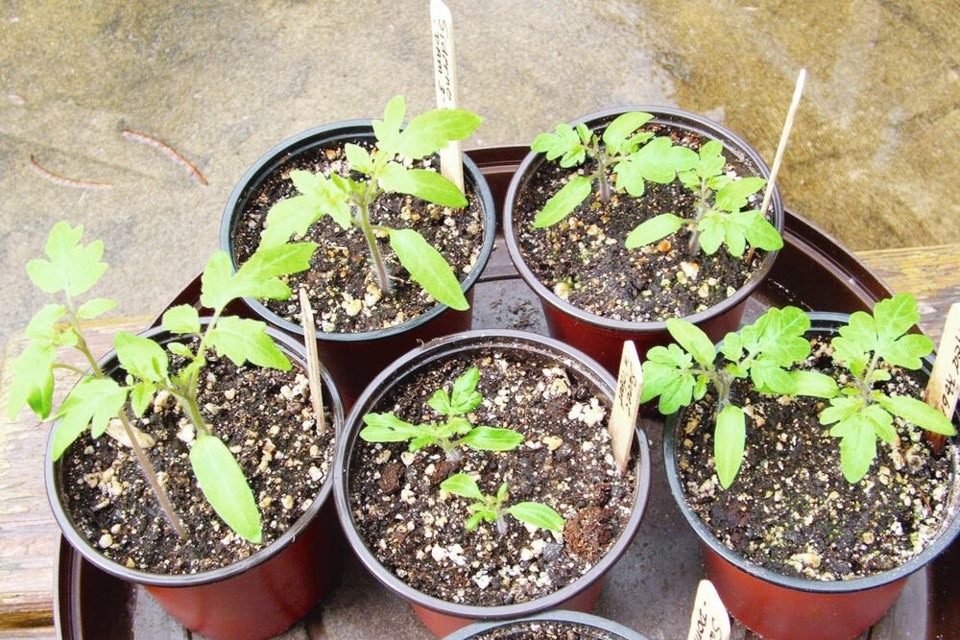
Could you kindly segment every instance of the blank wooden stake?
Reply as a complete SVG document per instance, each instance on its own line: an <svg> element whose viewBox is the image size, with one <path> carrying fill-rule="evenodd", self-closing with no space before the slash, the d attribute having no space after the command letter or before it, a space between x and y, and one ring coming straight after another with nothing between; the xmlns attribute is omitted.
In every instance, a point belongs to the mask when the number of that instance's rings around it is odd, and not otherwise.
<svg viewBox="0 0 960 640"><path fill-rule="evenodd" d="M316 333L316 327L313 312L305 289L301 287L299 291L305 346L307 357L307 372L312 406L318 421L319 433L324 433L326 428L320 373L320 362L317 348Z"/></svg>
<svg viewBox="0 0 960 640"><path fill-rule="evenodd" d="M769 205L786 146L793 124L805 83L806 71L802 68L798 75L794 92L781 135L760 210L761 216L765 216Z"/></svg>
<svg viewBox="0 0 960 640"><path fill-rule="evenodd" d="M437 107L441 109L454 109L458 108L456 66L451 13L448 7L440 0L431 0L430 9L433 43L433 54ZM445 148L440 150L441 174L456 185L463 193L464 183L462 159L462 146L460 141L451 141Z"/></svg>

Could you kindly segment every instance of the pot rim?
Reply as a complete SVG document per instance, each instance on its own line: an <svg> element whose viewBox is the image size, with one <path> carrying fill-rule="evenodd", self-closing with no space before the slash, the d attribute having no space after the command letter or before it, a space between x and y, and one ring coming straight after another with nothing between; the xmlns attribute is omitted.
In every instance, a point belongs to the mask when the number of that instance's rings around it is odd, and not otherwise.
<svg viewBox="0 0 960 640"><path fill-rule="evenodd" d="M207 571L189 574L164 574L129 568L101 554L99 550L76 529L72 519L60 500L61 474L57 472L61 463L52 459L53 436L56 428L55 424L48 438L44 469L47 498L63 537L86 560L94 566L112 576L131 583L160 587L195 587L225 580L243 573L273 558L293 543L319 512L331 497L333 486L332 468L309 508L280 536L267 546L258 550L248 557L228 565ZM336 441L342 437L345 422L342 402L331 376L321 364L319 376L330 400L325 410L332 419ZM267 332L294 363L306 369L305 347L286 334L268 326ZM116 359L115 351L111 350L97 362L105 370L113 370ZM162 327L153 327L137 335L149 337L167 333ZM209 322L209 318L201 318L201 323Z"/></svg>
<svg viewBox="0 0 960 640"><path fill-rule="evenodd" d="M635 483L633 510L617 541L607 554L584 574L564 587L537 599L508 605L485 606L450 603L412 588L386 569L368 549L356 530L347 493L353 447L364 413L378 402L403 377L456 354L492 347L527 350L555 359L573 368L612 401L616 384L614 378L595 361L578 350L546 336L514 330L494 329L490 330L473 330L439 338L413 349L390 365L373 380L354 404L348 417L343 436L338 444L334 472L334 492L338 516L347 539L356 556L377 580L409 602L447 615L472 619L514 618L553 608L586 589L604 576L630 545L639 527L649 496L651 481L651 470L648 441L638 422L635 431Z"/></svg>
<svg viewBox="0 0 960 640"><path fill-rule="evenodd" d="M632 321L612 319L590 313L562 299L540 281L524 262L517 240L518 229L514 224L514 203L518 194L530 177L546 160L545 153L530 151L523 159L510 182L503 206L503 235L511 260L520 276L542 301L583 323L606 330L637 332L666 332L666 320L654 321ZM572 127L582 123L592 127L606 124L620 114L633 111L641 111L655 115L651 122L689 130L721 142L726 150L753 163L763 178L769 180L770 170L757 151L744 139L723 125L700 115L677 108L649 105L629 105L596 111L569 122ZM769 273L780 250L766 252L758 270L731 296L704 311L686 316L683 318L695 324L725 313L748 299ZM778 184L774 186L768 214L777 231L783 236L785 212Z"/></svg>
<svg viewBox="0 0 960 640"><path fill-rule="evenodd" d="M513 624L563 622L570 622L585 626L597 631L616 634L623 640L647 640L644 636L624 625L613 620L592 614L577 611L558 609L539 613L535 615L511 620L479 621L457 630L446 636L442 640L469 640L480 633L506 627Z"/></svg>
<svg viewBox="0 0 960 640"><path fill-rule="evenodd" d="M772 570L749 562L721 542L703 522L687 503L678 477L676 452L676 431L682 410L664 419L663 444L664 466L671 494L683 515L702 543L729 563L753 577L775 585L799 591L828 594L862 591L882 586L907 577L927 565L950 545L960 532L960 452L955 442L952 451L954 473L951 494L944 523L940 527L939 535L918 554L896 568L867 576L846 580L822 581L780 574ZM806 312L811 321L811 328L808 333L820 333L835 334L837 328L848 321L850 314L830 312ZM932 362L928 357L924 369L928 373ZM960 422L960 411L954 414L954 423Z"/></svg>
<svg viewBox="0 0 960 640"><path fill-rule="evenodd" d="M351 119L324 124L298 133L274 146L258 159L246 172L230 194L221 220L220 235L220 246L230 257L232 268L237 271L233 250L232 231L236 214L252 186L258 185L284 161L310 148L325 142L362 137L373 138L372 119ZM476 262L466 278L461 281L461 288L465 293L477 282L492 253L497 233L497 215L493 193L476 163L466 153L462 154L465 182L472 186L481 208L484 222L483 243ZM349 343L353 342L385 340L424 325L450 308L438 302L419 316L392 326L363 332L331 333L316 331L317 340ZM259 299L244 297L243 301L257 314L270 324L294 335L304 335L302 324L287 320L270 310Z"/></svg>

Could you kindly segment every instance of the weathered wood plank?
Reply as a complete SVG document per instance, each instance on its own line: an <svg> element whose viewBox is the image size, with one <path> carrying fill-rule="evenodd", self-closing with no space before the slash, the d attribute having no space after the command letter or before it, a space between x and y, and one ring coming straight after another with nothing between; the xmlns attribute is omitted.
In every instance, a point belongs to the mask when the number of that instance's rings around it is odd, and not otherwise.
<svg viewBox="0 0 960 640"><path fill-rule="evenodd" d="M937 343L942 335L944 318L951 303L960 301L960 243L937 246L897 249L866 251L857 254L866 264L896 292L912 293L918 300L921 317L920 326Z"/></svg>
<svg viewBox="0 0 960 640"><path fill-rule="evenodd" d="M40 422L25 408L13 422L8 419L6 392L12 376L12 363L27 341L21 333L8 339L0 361L0 488L0 630L42 627L51 628L53 617L54 566L59 542L59 531L47 505L42 463L50 424ZM118 330L139 331L147 324L148 318L138 317L102 321L85 325L92 353L103 354L111 348L113 334ZM70 388L77 375L65 371L58 374L55 402L59 402L64 390ZM78 366L85 366L82 357L73 350L64 349L61 354L62 361Z"/></svg>

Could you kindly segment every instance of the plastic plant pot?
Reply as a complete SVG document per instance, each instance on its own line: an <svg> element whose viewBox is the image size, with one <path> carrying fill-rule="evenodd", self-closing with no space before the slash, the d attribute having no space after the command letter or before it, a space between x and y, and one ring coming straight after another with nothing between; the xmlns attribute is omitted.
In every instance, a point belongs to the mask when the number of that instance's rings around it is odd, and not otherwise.
<svg viewBox="0 0 960 640"><path fill-rule="evenodd" d="M76 527L61 501L62 483L61 463L47 463L45 471L48 499L64 538L94 567L118 579L143 586L175 620L195 633L217 639L254 639L271 637L287 629L316 605L332 585L340 569L342 536L337 525L332 498L332 478L328 477L310 506L291 527L271 544L245 559L221 568L200 573L176 575L153 573L129 568L104 556ZM330 423L340 437L344 423L343 408L329 372L321 368L325 407ZM296 366L305 367L304 347L279 331L268 329L269 334ZM118 366L112 351L100 361L101 368L108 373ZM165 333L155 327L141 335L152 337ZM47 460L52 460L52 435L47 448Z"/></svg>
<svg viewBox="0 0 960 640"><path fill-rule="evenodd" d="M338 514L348 542L364 566L386 587L407 601L429 630L440 637L474 621L519 618L556 608L590 612L600 595L603 577L626 550L639 527L650 489L649 445L644 433L637 428L633 451L635 482L632 510L615 543L595 565L576 580L545 596L521 603L491 606L450 603L412 588L381 564L359 534L352 514L349 490L354 446L365 415L399 382L450 358L488 349L515 351L561 363L565 370L588 384L596 394L604 396L612 402L616 381L589 357L555 340L534 334L509 330L469 331L438 339L412 351L389 366L370 384L351 410L346 433L338 444L335 472L335 494Z"/></svg>
<svg viewBox="0 0 960 640"><path fill-rule="evenodd" d="M535 292L541 303L550 335L585 352L613 373L618 369L623 341L634 340L641 358L653 346L667 344L669 340L665 321L637 322L607 318L582 310L558 296L535 275L525 263L518 239L519 235L531 231L519 228L515 216L516 199L547 159L543 153L531 152L523 159L510 184L504 204L503 219L504 238L512 261L522 279ZM757 152L744 140L721 125L695 114L680 110L650 106L638 106L603 110L571 122L573 126L583 122L591 129L603 128L622 113L633 111L647 112L654 116L652 123L687 131L721 142L726 152L754 167L760 177L769 178L769 170ZM684 318L699 327L714 340L718 340L728 332L737 329L749 298L769 273L779 252L771 251L765 254L759 267L752 277L731 296L713 307ZM775 187L767 217L782 235L784 225L784 211L779 192Z"/></svg>
<svg viewBox="0 0 960 640"><path fill-rule="evenodd" d="M415 346L440 336L470 329L472 321L471 310L458 311L439 303L422 314L392 327L356 333L328 333L317 330L318 349L321 360L330 372L339 388L344 405L347 410L369 381L389 363ZM229 253L236 269L232 236L240 215L261 184L271 176L286 171L299 156L314 152L317 148L340 142L375 140L370 120L352 120L319 126L289 138L266 153L243 176L228 200L221 223L220 247ZM482 209L484 229L482 249L476 263L460 284L467 299L472 305L473 297L472 288L486 265L492 252L496 235L497 215L492 193L481 171L471 159L464 154L464 178L468 191L472 189ZM254 298L243 298L246 304L254 315L290 334L302 338L304 332L301 325L281 317Z"/></svg>
<svg viewBox="0 0 960 640"><path fill-rule="evenodd" d="M582 640L646 640L646 637L623 625L595 615L576 611L555 610L516 620L484 622L477 622L462 628L445 637L444 640L506 640L526 634L542 633L544 629L554 632L577 634L573 636ZM548 637L564 638L569 637L559 634Z"/></svg>
<svg viewBox="0 0 960 640"><path fill-rule="evenodd" d="M896 601L909 576L924 567L950 546L960 531L960 489L957 482L958 460L953 452L953 482L949 494L946 519L937 538L919 554L896 568L866 577L840 581L821 581L784 575L749 562L720 542L687 503L679 480L676 451L681 411L666 419L663 441L665 468L671 492L685 518L700 539L706 575L712 581L729 612L738 620L762 637L774 640L805 640L813 637L824 640L849 640L858 636L880 620ZM811 328L807 336L832 337L847 321L849 315L832 313L810 313ZM923 370L928 375L932 363L927 361ZM953 422L960 423L956 414Z"/></svg>

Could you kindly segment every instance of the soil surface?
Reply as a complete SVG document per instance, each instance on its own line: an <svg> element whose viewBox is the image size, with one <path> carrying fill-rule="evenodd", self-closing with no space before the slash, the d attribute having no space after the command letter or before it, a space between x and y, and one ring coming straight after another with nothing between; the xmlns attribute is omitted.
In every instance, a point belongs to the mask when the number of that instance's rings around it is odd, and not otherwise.
<svg viewBox="0 0 960 640"><path fill-rule="evenodd" d="M374 411L391 412L414 425L442 420L426 403L438 388L450 389L451 382L473 365L482 371L478 388L484 400L468 417L472 425L510 428L524 434L524 442L514 451L496 452L459 448L460 458L452 461L435 445L410 454L405 443L356 443L349 490L354 522L370 550L387 569L416 590L449 602L489 606L523 602L547 595L583 575L614 545L631 514L635 485L634 470L618 476L606 427L609 405L587 384L557 362L521 361L515 351L481 351L447 360L432 371L403 382ZM499 535L495 524L483 522L470 533L465 528L470 500L439 490L440 483L458 471L474 476L485 495L495 494L503 481L509 484L509 504L529 500L549 505L567 520L562 536L505 517L506 535Z"/></svg>
<svg viewBox="0 0 960 640"><path fill-rule="evenodd" d="M746 283L762 262L764 251L746 252L742 259L731 256L723 245L712 257L690 249L690 234L685 227L656 244L629 250L623 244L631 230L644 221L662 213L673 213L687 219L695 218L694 195L677 180L667 185L646 183L644 196L638 199L625 194L614 194L608 203L601 202L598 190L561 222L544 230L532 227L535 216L576 170L561 168L558 162L543 162L520 191L514 210L514 223L523 260L541 283L567 302L592 314L615 320L642 322L661 321L671 317L684 317L703 311L727 299ZM708 139L696 134L658 125L647 125L641 129L672 137L674 143L698 150ZM759 176L759 170L724 149L728 161L724 172L738 177ZM578 172L587 175L595 169L595 162L589 160ZM759 209L763 190L749 202Z"/></svg>
<svg viewBox="0 0 960 640"><path fill-rule="evenodd" d="M215 515L199 489L188 458L195 433L193 426L172 397L160 392L138 426L157 441L147 452L191 539L182 542L163 515L131 449L105 435L95 440L83 435L63 456L64 504L82 534L107 557L130 568L164 574L194 573L216 569L249 556L278 538L311 506L331 468L334 443L331 425L320 435L311 406L307 379L296 367L288 372L246 366L238 368L227 359L212 357L199 393L203 416L212 432L222 438L239 461L260 506L264 541L257 546L236 535Z"/></svg>
<svg viewBox="0 0 960 640"><path fill-rule="evenodd" d="M350 333L376 330L396 325L419 316L436 306L436 301L413 282L390 248L387 236L379 233L377 242L386 263L391 289L386 295L379 286L366 242L359 227L354 225L345 231L327 215L310 228L305 236L293 240L316 242L319 246L311 261L311 270L290 276L287 281L294 292L306 286L319 331L327 333ZM466 189L468 206L461 210L451 209L402 194L382 194L374 204L370 219L373 223L396 229L413 228L444 256L462 283L475 266L483 246L484 222L479 199L468 182ZM359 180L366 176L352 171L343 151L343 141L309 149L287 159L259 185L249 198L233 229L233 249L236 263L241 266L257 248L269 209L273 204L298 194L289 176L290 171L300 169L329 176L333 172ZM299 298L296 294L287 301L263 301L270 310L289 321L300 324ZM436 169L436 158L428 158L417 164L421 168ZM351 141L370 150L370 141L361 138Z"/></svg>
<svg viewBox="0 0 960 640"><path fill-rule="evenodd" d="M733 388L733 402L748 411L746 455L737 477L727 491L720 488L714 469L712 430L715 399L709 395L682 415L676 443L680 478L688 503L721 542L754 563L783 574L821 580L853 579L892 569L920 553L937 536L944 519L955 469L956 447L951 444L937 455L927 444L920 429L894 419L901 440L898 448L878 440L878 457L862 480L853 486L844 479L839 462L839 439L829 435L830 427L820 425L817 417L826 402L811 398L775 398L754 392L745 393L742 385ZM922 397L923 386L913 372L891 368L895 378L884 387L884 393ZM829 345L816 342L804 367L836 376L843 375L830 367Z"/></svg>

